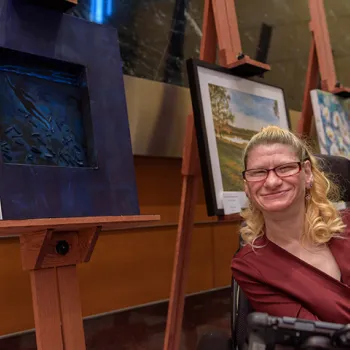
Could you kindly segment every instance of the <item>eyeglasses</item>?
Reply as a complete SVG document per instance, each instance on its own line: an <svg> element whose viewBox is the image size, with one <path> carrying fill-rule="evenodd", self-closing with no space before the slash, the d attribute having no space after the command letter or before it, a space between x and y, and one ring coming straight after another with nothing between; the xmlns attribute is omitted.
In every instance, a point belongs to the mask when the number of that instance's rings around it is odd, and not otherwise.
<svg viewBox="0 0 350 350"><path fill-rule="evenodd" d="M301 171L302 167L302 162L293 162L280 165L274 168L268 169L262 169L264 168L256 169L249 169L242 172L243 177L246 181L251 182L256 182L266 180L270 172L273 171L278 177L283 178L295 175Z"/></svg>

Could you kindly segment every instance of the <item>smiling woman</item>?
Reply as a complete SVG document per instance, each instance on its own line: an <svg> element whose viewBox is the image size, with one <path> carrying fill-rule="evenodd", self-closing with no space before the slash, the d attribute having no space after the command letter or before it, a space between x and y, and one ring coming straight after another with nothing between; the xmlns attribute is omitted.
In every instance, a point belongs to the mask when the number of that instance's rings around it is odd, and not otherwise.
<svg viewBox="0 0 350 350"><path fill-rule="evenodd" d="M284 210L286 215L300 209L300 207L305 205L305 196L306 188L311 188L312 181L311 164L309 160L304 159L300 161L293 148L288 145L280 144L272 144L270 145L261 145L257 146L251 150L247 163L247 170L244 172L245 176L245 190L248 196L261 211L262 213L267 212Z"/></svg>
<svg viewBox="0 0 350 350"><path fill-rule="evenodd" d="M315 158L304 143L289 131L275 126L270 126L263 129L252 138L245 149L243 160L245 169L243 173L245 191L250 202L249 208L242 213L246 224L241 230L241 235L245 245L232 261L233 276L249 299L255 311L264 312L276 316L287 316L341 323L350 323L350 263L345 254L350 250L349 228L345 225L341 216L332 203L336 201L337 189L321 171Z"/></svg>

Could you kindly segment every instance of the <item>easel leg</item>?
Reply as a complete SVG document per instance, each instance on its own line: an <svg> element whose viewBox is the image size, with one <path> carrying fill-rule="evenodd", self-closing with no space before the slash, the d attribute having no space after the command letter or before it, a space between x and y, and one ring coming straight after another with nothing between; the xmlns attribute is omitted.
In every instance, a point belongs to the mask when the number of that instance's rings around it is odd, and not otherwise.
<svg viewBox="0 0 350 350"><path fill-rule="evenodd" d="M185 288L188 266L189 254L192 235L194 211L195 205L194 194L197 193L198 185L198 179L192 176L184 179L183 184L182 197L184 200L181 206L180 214L183 220L179 222L176 248L173 275L169 303L167 325L165 339L164 350L175 350L179 349L179 346L181 334L184 304ZM191 199L187 198L192 195Z"/></svg>
<svg viewBox="0 0 350 350"><path fill-rule="evenodd" d="M199 161L196 136L193 116L191 115L187 120L182 169L183 180L181 200L174 265L172 279L164 346L164 350L178 350L180 343L184 305L185 288L188 266L190 244L191 242L199 180ZM214 63L216 61L217 47L217 41L219 41L219 53L221 64L226 65L228 56L230 59L230 65L232 60L237 61L236 55L241 52L241 44L238 29L236 14L234 4L234 0L204 0L203 35L201 42L200 59L205 61Z"/></svg>
<svg viewBox="0 0 350 350"><path fill-rule="evenodd" d="M61 315L64 350L84 350L86 349L82 315L81 308L77 268L74 264L70 266L57 267L57 277L61 307Z"/></svg>
<svg viewBox="0 0 350 350"><path fill-rule="evenodd" d="M215 22L214 18L212 2L210 0L206 0L204 4L204 8L203 23L202 27L203 31L203 36L201 42L200 55L200 59L205 60L208 62L215 63L216 57L217 34L215 28Z"/></svg>
<svg viewBox="0 0 350 350"><path fill-rule="evenodd" d="M21 243L22 263L24 270L30 271L37 344L38 350L86 350L78 280L76 264L89 261L100 230L98 225L91 228L77 231L54 232L49 229L20 236Z"/></svg>
<svg viewBox="0 0 350 350"><path fill-rule="evenodd" d="M185 286L187 277L189 254L192 235L199 180L198 173L199 162L198 157L193 116L191 115L187 120L182 172L183 172L183 180L179 220L175 253L174 265L172 279L172 284L170 294L167 323L165 337L164 350L175 350L179 349L181 335L185 292Z"/></svg>
<svg viewBox="0 0 350 350"><path fill-rule="evenodd" d="M67 350L85 350L86 348L85 340L82 317L81 305L78 280L76 265L57 267L57 278L59 291L61 311L61 315L64 349Z"/></svg>
<svg viewBox="0 0 350 350"><path fill-rule="evenodd" d="M310 91L318 88L319 76L319 69L315 41L312 37L311 43L308 62L308 66L305 85L304 92L302 113L298 125L297 130L299 134L310 135L312 122L313 112L311 100Z"/></svg>
<svg viewBox="0 0 350 350"><path fill-rule="evenodd" d="M37 350L86 350L81 308L77 271L75 265L42 269L30 271L33 301L37 346Z"/></svg>
<svg viewBox="0 0 350 350"><path fill-rule="evenodd" d="M32 290L33 306L36 332L37 350L63 350L62 334L60 320L60 313L56 272L56 268L49 268L47 269L34 270L30 271L31 286Z"/></svg>

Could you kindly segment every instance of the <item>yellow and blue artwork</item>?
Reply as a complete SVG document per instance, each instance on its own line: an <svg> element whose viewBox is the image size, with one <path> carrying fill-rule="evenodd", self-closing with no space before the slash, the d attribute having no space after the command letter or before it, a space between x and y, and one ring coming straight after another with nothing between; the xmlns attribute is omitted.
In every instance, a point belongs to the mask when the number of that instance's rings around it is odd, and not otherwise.
<svg viewBox="0 0 350 350"><path fill-rule="evenodd" d="M345 99L327 92L319 90L313 90L311 93L311 97L314 114L317 133L320 150L322 154L338 156L342 156L350 159L350 132L349 109L349 102Z"/></svg>

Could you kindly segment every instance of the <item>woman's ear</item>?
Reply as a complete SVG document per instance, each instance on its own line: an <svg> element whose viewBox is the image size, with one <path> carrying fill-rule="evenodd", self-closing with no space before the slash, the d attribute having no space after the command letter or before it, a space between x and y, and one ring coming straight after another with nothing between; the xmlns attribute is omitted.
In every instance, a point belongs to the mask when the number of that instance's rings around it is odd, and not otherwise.
<svg viewBox="0 0 350 350"><path fill-rule="evenodd" d="M313 178L311 162L308 160L307 159L304 163L305 180L306 186L307 188L311 188L313 183Z"/></svg>

